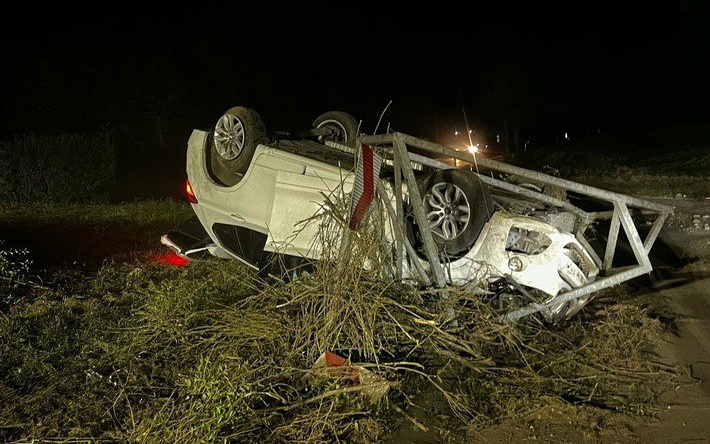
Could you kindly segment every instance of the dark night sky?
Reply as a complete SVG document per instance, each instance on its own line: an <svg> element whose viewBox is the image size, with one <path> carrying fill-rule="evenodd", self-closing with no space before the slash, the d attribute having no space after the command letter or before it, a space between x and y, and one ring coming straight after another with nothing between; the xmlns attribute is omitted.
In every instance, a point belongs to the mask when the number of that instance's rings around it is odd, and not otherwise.
<svg viewBox="0 0 710 444"><path fill-rule="evenodd" d="M378 132L388 123L393 130L429 138L465 126L463 114L471 127L499 127L504 114L525 123L525 136L549 141L563 130L582 135L598 129L610 131L710 122L707 62L710 54L710 8L705 0L627 1L551 2L429 2L408 6L388 6L386 2L323 2L259 3L202 1L190 3L108 2L86 8L58 3L45 7L26 1L13 16L4 16L0 34L5 61L2 71L1 134L5 137L27 129L88 130L106 123L161 124L169 134L163 142L180 154L191 127L209 127L224 110L239 103L257 109L270 129L304 129L323 111L341 109L362 119L365 132L372 133L381 113L392 100Z"/></svg>

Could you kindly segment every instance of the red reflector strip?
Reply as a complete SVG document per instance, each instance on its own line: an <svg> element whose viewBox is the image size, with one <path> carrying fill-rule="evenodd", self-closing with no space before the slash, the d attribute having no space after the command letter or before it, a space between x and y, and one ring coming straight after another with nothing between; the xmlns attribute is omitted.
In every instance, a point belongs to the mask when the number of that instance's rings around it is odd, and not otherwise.
<svg viewBox="0 0 710 444"><path fill-rule="evenodd" d="M357 169L353 189L349 226L350 230L358 230L364 219L367 213L372 206L376 192L375 180L378 179L382 161L381 155L375 153L369 145L362 144L360 150L360 156L357 165Z"/></svg>

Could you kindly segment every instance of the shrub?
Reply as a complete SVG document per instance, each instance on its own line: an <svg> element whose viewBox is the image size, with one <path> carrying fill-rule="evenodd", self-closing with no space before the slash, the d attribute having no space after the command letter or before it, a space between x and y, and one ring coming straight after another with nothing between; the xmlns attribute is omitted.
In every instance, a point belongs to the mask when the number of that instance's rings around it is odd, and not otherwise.
<svg viewBox="0 0 710 444"><path fill-rule="evenodd" d="M14 140L0 143L0 199L17 203L98 203L107 201L114 184L116 160L112 140L109 134L52 134L32 132L15 136Z"/></svg>

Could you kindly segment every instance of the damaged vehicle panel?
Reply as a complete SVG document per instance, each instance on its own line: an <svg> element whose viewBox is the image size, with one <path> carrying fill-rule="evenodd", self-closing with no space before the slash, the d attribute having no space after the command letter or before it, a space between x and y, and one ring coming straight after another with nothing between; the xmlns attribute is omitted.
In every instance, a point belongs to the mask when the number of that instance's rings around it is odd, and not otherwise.
<svg viewBox="0 0 710 444"><path fill-rule="evenodd" d="M381 243L393 260L393 270L385 270L392 279L440 288L486 282L496 302L508 308L502 319L512 321L537 312L553 323L568 319L582 309L597 291L652 271L648 255L665 219L673 208L607 191L456 150L401 133L367 135L359 133L359 122L347 112L331 111L318 116L309 130L295 135L284 133L269 136L259 114L247 107L234 107L223 114L213 130L194 130L187 144L187 171L193 211L207 235L204 250L214 256L237 259L257 269L264 269L274 253L281 256L285 270L319 259L324 251L317 235L332 202L339 198L377 194L377 208L387 220ZM651 222L651 228L642 242L632 215ZM189 256L169 232L162 242L179 253ZM620 263L620 228L632 254Z"/></svg>

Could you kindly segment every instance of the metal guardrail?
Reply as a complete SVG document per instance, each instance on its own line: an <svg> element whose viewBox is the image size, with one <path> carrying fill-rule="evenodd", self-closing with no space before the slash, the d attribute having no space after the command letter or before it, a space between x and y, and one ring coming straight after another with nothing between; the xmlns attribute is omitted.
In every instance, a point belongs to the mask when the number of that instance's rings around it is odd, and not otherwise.
<svg viewBox="0 0 710 444"><path fill-rule="evenodd" d="M393 159L395 196L402 196L402 180L407 183L415 219L420 228L425 254L430 265L430 277L422 267L417 267L417 271L425 282L432 282L436 287L445 288L444 264L440 260L426 216L421 196L414 175L414 170L423 165L442 169L455 167L435 159L409 151L414 148L436 156L459 160L494 173L511 175L572 192L606 203L611 209L607 211L586 211L571 202L479 173L479 177L494 190L512 192L529 200L543 202L575 215L575 237L587 248L602 273L595 281L561 294L546 304L534 303L506 314L501 320L513 321L563 302L575 299L621 283L650 272L652 267L649 255L667 217L673 213L673 207L642 199L609 191L490 159L467 152L459 151L405 134L396 132L380 135L362 135L358 141L384 153ZM395 223L397 276L401 278L403 253L405 248L411 256L414 252L404 233L404 216L403 203L400 197L394 207L385 199L389 213ZM585 236L585 232L590 225L599 220L609 220L610 224L603 256L596 253ZM634 256L636 264L614 267L614 261L622 228ZM647 220L653 221L646 238L642 240L632 217L632 210L641 212ZM380 183L377 188L382 191Z"/></svg>

